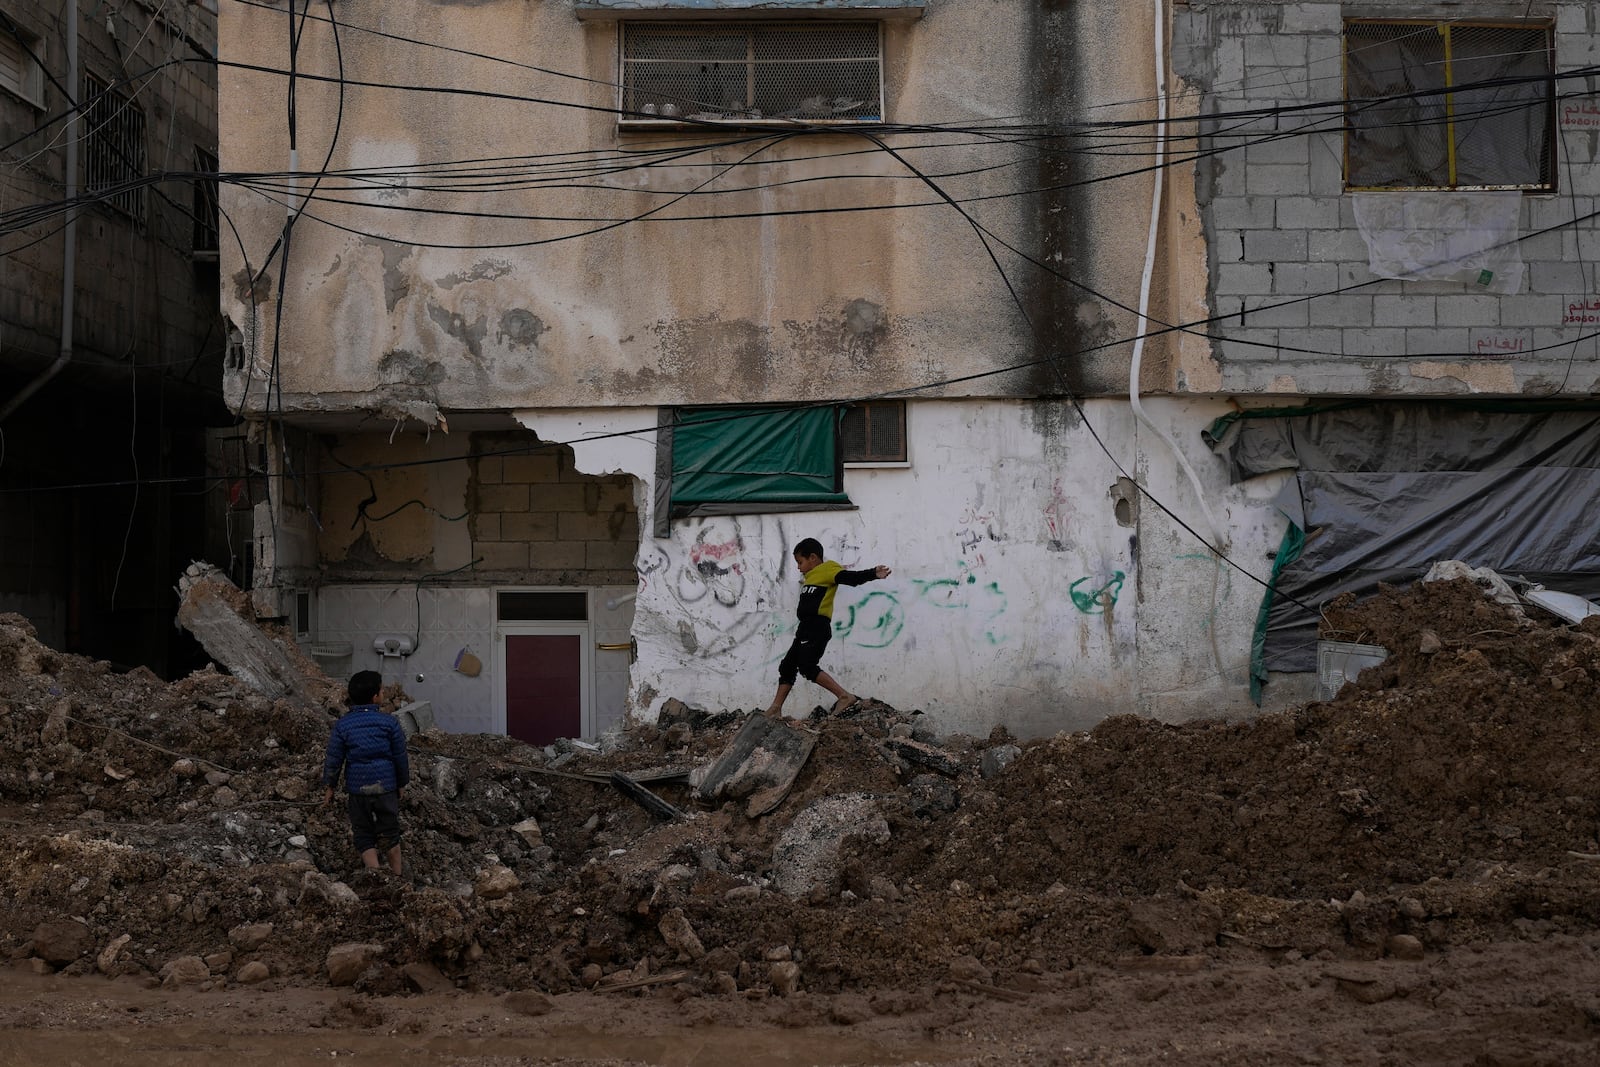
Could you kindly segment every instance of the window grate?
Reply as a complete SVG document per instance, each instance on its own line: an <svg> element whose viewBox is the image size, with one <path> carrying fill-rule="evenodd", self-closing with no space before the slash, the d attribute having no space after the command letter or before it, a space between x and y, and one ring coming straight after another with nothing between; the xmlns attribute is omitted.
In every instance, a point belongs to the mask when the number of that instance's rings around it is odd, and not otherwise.
<svg viewBox="0 0 1600 1067"><path fill-rule="evenodd" d="M1550 26L1393 20L1359 20L1345 23L1347 185L1357 189L1551 189L1555 188L1553 51Z"/></svg>
<svg viewBox="0 0 1600 1067"><path fill-rule="evenodd" d="M649 23L623 23L621 107L624 121L789 121L858 123L883 121L881 31L877 22L740 23L736 22Z"/></svg>
<svg viewBox="0 0 1600 1067"><path fill-rule="evenodd" d="M84 120L88 128L84 140L84 153L87 193L141 225L145 220L145 190L139 182L145 175L145 115L133 101L109 90L107 84L92 75L85 75Z"/></svg>
<svg viewBox="0 0 1600 1067"><path fill-rule="evenodd" d="M38 39L0 30L0 86L35 107L43 107L43 83L42 70L34 57L38 50Z"/></svg>
<svg viewBox="0 0 1600 1067"><path fill-rule="evenodd" d="M192 207L193 221L192 250L198 257L213 258L219 253L219 207L218 203L219 183L218 173L219 167L218 156L197 146L194 150L194 167L196 175L193 184L193 200Z"/></svg>
<svg viewBox="0 0 1600 1067"><path fill-rule="evenodd" d="M905 401L901 400L876 400L853 404L843 411L840 430L843 461L849 463L902 463L907 461Z"/></svg>

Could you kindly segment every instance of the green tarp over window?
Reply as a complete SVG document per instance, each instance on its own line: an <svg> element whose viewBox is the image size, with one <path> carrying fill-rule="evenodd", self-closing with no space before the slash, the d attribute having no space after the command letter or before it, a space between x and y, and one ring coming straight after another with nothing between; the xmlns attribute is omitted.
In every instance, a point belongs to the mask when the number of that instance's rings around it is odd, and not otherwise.
<svg viewBox="0 0 1600 1067"><path fill-rule="evenodd" d="M659 433L656 523L657 536L665 536L666 519L693 515L728 514L800 510L824 510L852 506L843 490L843 475L838 444L839 409L830 406L813 408L765 408L759 407L683 408L664 414Z"/></svg>

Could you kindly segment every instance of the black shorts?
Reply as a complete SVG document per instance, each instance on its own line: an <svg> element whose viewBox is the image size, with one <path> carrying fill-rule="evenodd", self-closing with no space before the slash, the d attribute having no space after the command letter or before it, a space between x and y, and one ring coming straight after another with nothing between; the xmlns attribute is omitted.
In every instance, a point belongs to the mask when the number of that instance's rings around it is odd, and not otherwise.
<svg viewBox="0 0 1600 1067"><path fill-rule="evenodd" d="M800 635L795 638L790 648L779 665L779 684L792 686L798 674L813 682L821 672L820 662L831 635L825 632L819 636Z"/></svg>
<svg viewBox="0 0 1600 1067"><path fill-rule="evenodd" d="M348 810L352 826L355 848L359 853L372 848L384 850L399 844L402 834L399 819L399 794L395 791L378 794L353 793L348 796Z"/></svg>

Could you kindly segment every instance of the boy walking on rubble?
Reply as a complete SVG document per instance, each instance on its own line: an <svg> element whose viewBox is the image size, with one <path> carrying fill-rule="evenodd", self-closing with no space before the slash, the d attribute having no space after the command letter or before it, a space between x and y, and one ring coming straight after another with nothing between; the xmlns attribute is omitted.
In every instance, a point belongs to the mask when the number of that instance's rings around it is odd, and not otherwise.
<svg viewBox="0 0 1600 1067"><path fill-rule="evenodd" d="M824 559L822 545L817 539L808 537L800 541L794 549L793 558L802 578L802 587L797 609L798 627L794 641L779 666L779 682L774 699L764 713L769 718L779 718L797 675L803 675L835 696L833 711L838 714L861 702L820 667L820 660L832 633L832 612L837 585L855 586L888 577L892 569L883 565L861 570L847 570L836 562Z"/></svg>
<svg viewBox="0 0 1600 1067"><path fill-rule="evenodd" d="M409 783L410 771L405 735L398 719L381 711L376 701L383 680L376 671L361 671L352 676L348 684L348 710L333 726L327 746L323 775L325 802L331 804L342 769L355 846L367 868L379 869L379 848L385 849L389 870L396 875L402 874L399 811L400 791Z"/></svg>

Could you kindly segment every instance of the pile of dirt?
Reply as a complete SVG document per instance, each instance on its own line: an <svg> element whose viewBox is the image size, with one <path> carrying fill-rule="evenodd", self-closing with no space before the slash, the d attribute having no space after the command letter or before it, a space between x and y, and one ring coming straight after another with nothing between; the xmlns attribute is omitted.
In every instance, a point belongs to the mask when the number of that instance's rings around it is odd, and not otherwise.
<svg viewBox="0 0 1600 1067"><path fill-rule="evenodd" d="M1161 723L1120 715L1087 732L1034 741L935 736L922 715L871 702L842 717L814 713L815 747L781 806L753 819L739 801L705 808L676 771L708 763L729 745L747 717L670 702L659 723L634 725L594 746L565 742L541 750L506 738L425 732L412 738L413 782L404 797L406 878L357 871L342 808L323 806L318 777L333 710L266 701L233 677L208 669L173 684L45 649L21 617L0 615L0 889L12 904L0 925L0 949L38 969L146 975L151 982L353 984L360 990L666 988L677 994L835 992L948 982L1025 988L1032 976L1133 956L1375 957L1471 942L1595 930L1600 918L1600 785L1591 771L1600 723L1600 627L1528 618L1488 600L1470 582L1449 580L1329 606L1326 627L1386 646L1390 658L1331 700L1244 722ZM688 818L662 822L608 783L612 770L631 771Z"/></svg>

